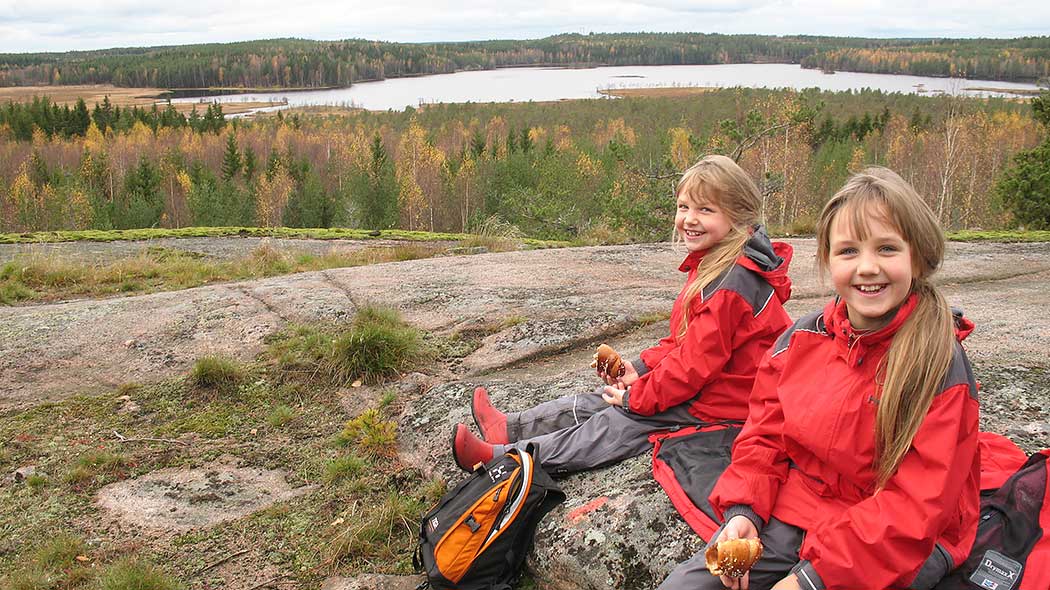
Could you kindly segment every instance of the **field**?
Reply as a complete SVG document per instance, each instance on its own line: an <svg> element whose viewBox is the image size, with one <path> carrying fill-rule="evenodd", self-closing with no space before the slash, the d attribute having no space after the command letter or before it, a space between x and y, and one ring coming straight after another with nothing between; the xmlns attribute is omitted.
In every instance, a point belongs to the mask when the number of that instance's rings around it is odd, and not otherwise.
<svg viewBox="0 0 1050 590"><path fill-rule="evenodd" d="M78 98L83 98L89 109L96 103L100 103L107 95L114 106L148 108L154 104L165 105L167 101L163 98L165 90L157 88L129 88L117 87L110 84L95 84L91 85L0 87L0 105L9 102L28 103L35 97L47 96L54 102L61 105L74 105ZM226 115L248 112L253 109L280 105L276 102L235 102L223 105L223 110ZM175 103L175 107L180 113L187 114L194 108L195 103ZM203 111L204 107L198 106L198 111Z"/></svg>

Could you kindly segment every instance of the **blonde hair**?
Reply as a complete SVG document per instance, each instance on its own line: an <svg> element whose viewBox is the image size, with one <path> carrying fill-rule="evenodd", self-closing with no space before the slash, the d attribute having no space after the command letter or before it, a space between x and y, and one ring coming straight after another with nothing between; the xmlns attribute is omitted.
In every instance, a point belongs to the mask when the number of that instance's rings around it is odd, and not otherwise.
<svg viewBox="0 0 1050 590"><path fill-rule="evenodd" d="M708 155L697 162L684 172L676 187L675 199L684 196L694 203L710 202L720 209L727 217L732 225L728 234L705 255L692 282L686 287L683 302L684 313L676 335L680 339L685 333L692 315L691 302L710 283L733 265L742 252L751 235L751 227L760 220L761 197L758 189L751 177L732 159L721 155Z"/></svg>
<svg viewBox="0 0 1050 590"><path fill-rule="evenodd" d="M942 262L945 244L943 233L933 212L912 186L891 170L880 167L870 167L851 177L824 207L817 225L817 259L822 273L827 272L830 253L830 234L832 223L840 214L856 238L863 240L868 236L867 221L874 217L893 227L909 245L913 272L912 292L918 295L917 305L894 337L887 354L877 372L877 381L882 387L876 418L875 437L876 443L875 468L878 486L882 487L895 472L907 451L946 375L952 359L956 340L952 313L946 301L928 279Z"/></svg>

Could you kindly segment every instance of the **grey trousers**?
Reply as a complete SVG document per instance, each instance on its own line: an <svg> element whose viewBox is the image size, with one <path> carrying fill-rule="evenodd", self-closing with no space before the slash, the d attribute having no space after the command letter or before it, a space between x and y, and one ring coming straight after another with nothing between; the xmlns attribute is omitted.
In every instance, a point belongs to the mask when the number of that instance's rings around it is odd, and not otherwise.
<svg viewBox="0 0 1050 590"><path fill-rule="evenodd" d="M806 532L800 528L783 522L773 517L759 535L763 545L763 555L750 571L749 590L766 590L788 575L799 561L799 554ZM701 550L692 557L675 568L657 590L720 590L724 588L719 577L711 575L706 567L705 550ZM923 565L913 581L907 587L912 590L931 590L952 568L950 557L937 545L933 552ZM710 539L716 539L721 532L720 528Z"/></svg>
<svg viewBox="0 0 1050 590"><path fill-rule="evenodd" d="M602 387L593 393L572 395L545 402L529 410L507 414L508 440L515 441L508 445L496 445L495 452L498 456L510 448L524 449L530 443L536 446L535 457L549 473L562 474L585 470L620 461L641 454L653 447L648 440L649 434L679 426L703 423L687 411L689 402L652 416L640 416L609 405L601 396Z"/></svg>

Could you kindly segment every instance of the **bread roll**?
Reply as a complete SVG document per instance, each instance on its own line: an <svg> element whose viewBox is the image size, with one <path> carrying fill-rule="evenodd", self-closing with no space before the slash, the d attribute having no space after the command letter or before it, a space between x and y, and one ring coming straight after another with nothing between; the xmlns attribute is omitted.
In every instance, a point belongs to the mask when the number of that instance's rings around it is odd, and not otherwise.
<svg viewBox="0 0 1050 590"><path fill-rule="evenodd" d="M709 544L705 553L707 567L712 574L718 576L722 575L734 578L739 578L749 571L754 564L761 556L763 551L761 541L756 538L751 539L735 539Z"/></svg>
<svg viewBox="0 0 1050 590"><path fill-rule="evenodd" d="M621 357L615 350L603 343L598 347L597 351L594 355L594 360L590 366L597 369L597 371L613 379L620 379L626 372L626 367Z"/></svg>

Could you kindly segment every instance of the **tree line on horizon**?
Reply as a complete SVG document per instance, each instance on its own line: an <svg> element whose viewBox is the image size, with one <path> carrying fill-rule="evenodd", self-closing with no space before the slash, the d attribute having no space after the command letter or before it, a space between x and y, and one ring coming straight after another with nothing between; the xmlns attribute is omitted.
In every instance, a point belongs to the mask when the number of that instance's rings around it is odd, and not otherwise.
<svg viewBox="0 0 1050 590"><path fill-rule="evenodd" d="M0 123L0 231L208 226L346 227L464 232L495 216L532 237L602 243L663 240L669 235L673 185L681 171L707 152L736 155L763 188L765 218L778 232L809 233L821 206L850 173L868 164L883 164L899 172L928 199L946 229L1050 226L1050 195L1038 200L1040 177L1050 165L1047 100L1035 99L1031 106L1007 100L930 97L873 91L849 92L725 89L690 98L591 100L544 104L434 105L402 112L356 112L343 116L274 116L247 122L235 120L207 129L170 119L165 123L132 118L130 126L106 124L112 114L97 104L83 134L34 126L30 140L19 140L9 125ZM996 189L1003 175L1020 201Z"/></svg>
<svg viewBox="0 0 1050 590"><path fill-rule="evenodd" d="M408 44L365 40L321 41L298 39L274 39L232 43L112 49L58 53L0 54L0 86L95 84L110 83L120 87L191 88L299 88L344 87L363 81L504 67L550 65L572 66L695 65L764 62L800 63L803 67L863 72L945 76L1011 81L1036 81L1050 78L1050 37L1028 37L1013 39L874 39L847 37L738 35L690 33L619 33L615 34L563 34L540 39Z"/></svg>

